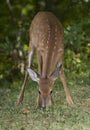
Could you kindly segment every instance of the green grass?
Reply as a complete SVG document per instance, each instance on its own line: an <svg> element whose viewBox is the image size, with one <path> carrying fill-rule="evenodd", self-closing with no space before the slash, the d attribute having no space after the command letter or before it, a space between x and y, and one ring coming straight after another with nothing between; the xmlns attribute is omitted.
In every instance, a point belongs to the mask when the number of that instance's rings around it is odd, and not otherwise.
<svg viewBox="0 0 90 130"><path fill-rule="evenodd" d="M20 88L16 87L11 87L11 84L7 83L4 83L4 87L3 85L0 89L0 130L90 130L90 90L89 81L87 78L87 77L83 79L83 78L70 81L71 76L69 79L68 77L68 86L74 101L74 105L68 105L65 98L65 94L61 83L60 83L59 79L55 82L53 94L54 104L50 107L45 110L41 109L37 109L36 104L36 97L38 93L37 90L37 84L31 81L30 80L27 84L27 87L25 93L23 104L22 104L18 106L16 104L17 95L19 94ZM29 113L27 114L23 114L22 109L24 108L29 109ZM19 83L14 83L13 86L18 86Z"/></svg>

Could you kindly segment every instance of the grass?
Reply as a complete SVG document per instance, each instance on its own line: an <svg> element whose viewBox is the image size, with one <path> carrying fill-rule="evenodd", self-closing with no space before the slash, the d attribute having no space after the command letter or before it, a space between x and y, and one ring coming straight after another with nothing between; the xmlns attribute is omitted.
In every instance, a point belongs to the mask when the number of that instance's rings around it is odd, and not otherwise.
<svg viewBox="0 0 90 130"><path fill-rule="evenodd" d="M54 103L51 107L46 109L46 110L41 109L37 109L36 104L36 97L38 93L37 90L37 84L31 81L30 80L27 84L27 88L25 92L25 95L23 103L21 105L17 106L16 103L17 96L20 88L16 87L9 87L12 85L8 83L4 83L4 86L0 88L0 130L90 130L90 90L89 81L86 76L84 79L80 77L79 79L73 80L73 82L72 83L68 77L68 83L69 89L73 98L75 104L70 106L71 105L68 105L65 98L65 94L61 83L60 83L59 79L55 82L53 94ZM24 112L25 109L29 111L28 112L26 115ZM14 83L13 86L18 86L18 83Z"/></svg>

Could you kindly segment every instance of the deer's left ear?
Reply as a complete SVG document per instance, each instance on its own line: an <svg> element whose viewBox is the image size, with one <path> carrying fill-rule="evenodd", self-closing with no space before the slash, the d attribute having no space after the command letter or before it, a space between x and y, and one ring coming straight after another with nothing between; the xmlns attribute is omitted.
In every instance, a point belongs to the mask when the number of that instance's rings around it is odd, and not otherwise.
<svg viewBox="0 0 90 130"><path fill-rule="evenodd" d="M39 77L37 73L30 68L27 69L27 70L31 79L34 81L39 82Z"/></svg>
<svg viewBox="0 0 90 130"><path fill-rule="evenodd" d="M56 80L61 71L62 65L61 63L59 67L58 65L58 67L55 71L55 72L52 73L50 77L51 79Z"/></svg>

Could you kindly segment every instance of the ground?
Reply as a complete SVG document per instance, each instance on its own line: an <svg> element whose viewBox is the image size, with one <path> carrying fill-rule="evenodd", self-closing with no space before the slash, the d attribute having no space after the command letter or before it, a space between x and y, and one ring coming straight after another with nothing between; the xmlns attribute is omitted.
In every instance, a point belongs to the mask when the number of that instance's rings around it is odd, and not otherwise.
<svg viewBox="0 0 90 130"><path fill-rule="evenodd" d="M68 105L65 98L65 94L61 83L59 79L55 82L53 93L53 97L54 103L51 107L46 109L47 110L39 109L36 106L36 97L38 93L38 88L36 83L30 80L28 81L23 102L21 105L17 106L16 101L18 93L19 95L20 88L16 86L21 85L18 83L14 83L12 88L10 83L4 83L5 86L2 86L0 89L0 130L90 130L90 87L89 80L87 80L87 76L86 78L73 80L73 83L70 77L67 80L69 89L71 93L72 97L74 101L74 105Z"/></svg>

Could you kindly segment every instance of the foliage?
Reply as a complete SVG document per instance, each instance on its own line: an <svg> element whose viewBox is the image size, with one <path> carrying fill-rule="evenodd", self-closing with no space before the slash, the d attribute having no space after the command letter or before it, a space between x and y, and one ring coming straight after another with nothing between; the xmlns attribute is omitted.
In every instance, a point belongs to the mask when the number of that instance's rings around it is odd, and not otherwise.
<svg viewBox="0 0 90 130"><path fill-rule="evenodd" d="M52 11L58 18L62 22L65 32L65 55L64 59L65 67L66 71L70 71L76 75L76 73L81 74L82 72L84 73L87 67L87 64L89 64L90 52L90 23L90 0L73 0L75 1L69 0L65 0L61 1L57 0L26 0L17 0L13 1L7 0L5 1L1 0L0 9L0 59L1 63L0 64L0 80L5 79L11 82L12 81L16 79L20 79L21 73L24 73L25 67L27 64L27 60L29 37L29 27L33 17L38 11L47 10ZM35 67L36 65L36 60L34 65Z"/></svg>
<svg viewBox="0 0 90 130"><path fill-rule="evenodd" d="M77 74L77 73L81 75L83 73L84 73L87 68L87 67L90 63L89 64L88 60L90 57L90 44L88 40L90 38L84 33L86 33L83 29L85 25L86 27L87 22L85 21L77 25L78 24L70 25L72 26L67 26L67 28L65 30L65 51L66 49L65 54L65 68L67 68L70 72L70 70Z"/></svg>

